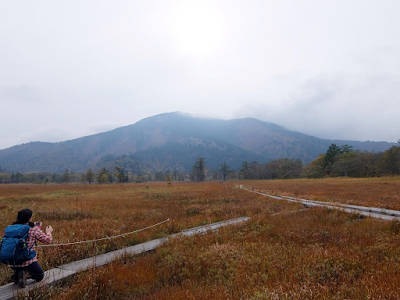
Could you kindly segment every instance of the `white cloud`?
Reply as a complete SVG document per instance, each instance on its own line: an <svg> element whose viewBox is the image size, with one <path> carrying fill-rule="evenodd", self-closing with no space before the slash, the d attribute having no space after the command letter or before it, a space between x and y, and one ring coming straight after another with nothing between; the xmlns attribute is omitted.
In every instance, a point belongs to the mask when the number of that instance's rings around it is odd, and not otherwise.
<svg viewBox="0 0 400 300"><path fill-rule="evenodd" d="M145 2L124 0L112 3L91 0L77 3L44 0L40 2L4 1L0 15L0 38L4 47L0 47L0 94L1 116L0 148L9 147L16 143L39 139L51 141L68 139L110 129L113 125L127 125L149 116L170 111L180 111L220 118L255 117L311 134L327 138L346 138L397 141L397 130L400 126L396 113L400 108L399 93L400 47L398 14L400 2L396 0L379 1L365 0L346 1L290 0L275 1L209 0L199 2L150 0ZM92 124L105 124L96 129Z"/></svg>
<svg viewBox="0 0 400 300"><path fill-rule="evenodd" d="M369 140L394 142L398 140L398 129L400 124L397 110L392 108L399 106L398 97L400 90L400 84L398 84L397 77L382 75L367 76L362 74L341 74L333 76L320 76L310 79L295 81L290 80L282 85L272 92L274 100L244 105L236 115L241 116L252 115L262 120L277 123L289 129L323 138L336 139Z"/></svg>

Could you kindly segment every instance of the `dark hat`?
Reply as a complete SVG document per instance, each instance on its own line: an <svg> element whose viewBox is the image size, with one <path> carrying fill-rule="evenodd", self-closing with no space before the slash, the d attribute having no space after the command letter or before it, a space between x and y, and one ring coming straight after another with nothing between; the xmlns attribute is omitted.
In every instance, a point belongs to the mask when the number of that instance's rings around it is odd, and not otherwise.
<svg viewBox="0 0 400 300"><path fill-rule="evenodd" d="M29 209L24 209L20 211L19 210L17 218L17 222L23 224L28 223L33 214L33 212Z"/></svg>

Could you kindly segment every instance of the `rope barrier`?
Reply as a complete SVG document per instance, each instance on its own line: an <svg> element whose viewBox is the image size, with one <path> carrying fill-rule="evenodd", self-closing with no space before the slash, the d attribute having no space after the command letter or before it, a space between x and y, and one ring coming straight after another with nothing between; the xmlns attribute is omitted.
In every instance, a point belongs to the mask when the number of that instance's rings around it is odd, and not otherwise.
<svg viewBox="0 0 400 300"><path fill-rule="evenodd" d="M158 226L166 222L170 221L169 217L168 219L165 220L156 224L149 226L145 228L140 229L130 232L117 235L109 237L102 238L90 240L73 242L69 243L54 244L50 244L38 245L37 248L40 247L47 247L58 246L73 245L78 244L87 243L104 240L111 239L119 237L128 235L142 231Z"/></svg>

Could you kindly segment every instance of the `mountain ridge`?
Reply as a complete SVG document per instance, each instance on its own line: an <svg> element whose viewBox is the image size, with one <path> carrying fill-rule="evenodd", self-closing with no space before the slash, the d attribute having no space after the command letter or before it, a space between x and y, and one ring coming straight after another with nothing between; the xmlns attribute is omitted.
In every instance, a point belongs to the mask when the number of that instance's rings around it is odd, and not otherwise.
<svg viewBox="0 0 400 300"><path fill-rule="evenodd" d="M225 161L229 162L233 168L238 168L243 161L250 161L257 160L262 163L281 158L287 158L300 159L306 162L313 161L319 154L324 153L332 142L339 145L348 144L356 149L380 152L390 148L394 143L380 142L366 142L322 139L286 129L280 125L251 118L225 120L195 117L186 113L174 112L160 114L143 119L135 123L108 131L57 143L39 142L32 142L0 150L0 166L14 172L38 172L42 171L55 172L62 172L66 169L76 172L81 172L90 167L96 169L100 168L103 158L110 155L116 159L123 156L130 157L134 160L145 161L146 169L159 170L178 166L183 171L189 171L194 162L195 156L205 156L211 168L216 168Z"/></svg>

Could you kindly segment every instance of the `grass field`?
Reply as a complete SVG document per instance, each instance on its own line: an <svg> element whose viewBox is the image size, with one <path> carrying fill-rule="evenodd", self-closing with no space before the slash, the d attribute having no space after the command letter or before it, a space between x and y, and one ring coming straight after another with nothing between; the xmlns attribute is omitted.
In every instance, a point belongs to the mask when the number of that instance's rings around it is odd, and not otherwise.
<svg viewBox="0 0 400 300"><path fill-rule="evenodd" d="M356 205L367 206L400 210L400 177L387 177L385 178L367 178L363 179L347 178L311 179L283 180L245 181L242 185L250 186L258 190L270 193L271 194L293 196L306 199L333 202Z"/></svg>
<svg viewBox="0 0 400 300"><path fill-rule="evenodd" d="M110 265L82 273L55 287L30 293L30 299L400 299L400 227L398 222L387 222L370 218L361 219L356 215L319 208L305 209L299 204L269 199L234 187L239 184L276 194L291 195L312 199L400 209L399 200L400 180L396 178L380 179L342 179L228 182L224 184L214 183L173 183L169 189L166 183L130 184L116 185L0 185L1 230L13 222L19 209L30 208L34 211L34 219L54 227L54 243L92 239L132 231L171 218L171 222L138 234L98 243L40 249L38 255L40 262L45 269L95 255L171 234L187 228L242 216L252 217L246 224L219 229L217 233L174 239L153 252L135 257L123 257ZM0 284L5 284L11 273L7 266L0 266Z"/></svg>

